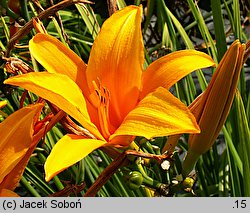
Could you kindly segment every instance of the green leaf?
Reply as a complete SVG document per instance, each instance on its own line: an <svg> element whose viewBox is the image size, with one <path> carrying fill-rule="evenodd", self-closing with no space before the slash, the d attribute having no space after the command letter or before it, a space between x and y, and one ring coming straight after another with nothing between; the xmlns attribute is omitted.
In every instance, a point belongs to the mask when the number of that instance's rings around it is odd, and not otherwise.
<svg viewBox="0 0 250 213"><path fill-rule="evenodd" d="M244 192L244 196L249 197L250 195L250 130L249 128L245 110L243 102L239 92L237 92L236 95L235 102L236 100L236 104L237 116L236 114L237 120L238 134L239 144L241 151L242 156L241 157L243 165L243 180Z"/></svg>
<svg viewBox="0 0 250 213"><path fill-rule="evenodd" d="M213 14L214 29L215 31L216 46L218 51L218 61L220 61L225 53L227 49L226 38L226 36L224 26L224 19L223 21L221 6L220 1L211 1L211 6Z"/></svg>
<svg viewBox="0 0 250 213"><path fill-rule="evenodd" d="M86 25L90 34L92 35L93 39L96 37L100 30L100 27L97 20L96 19L95 15L92 8L88 5L84 6L77 4L75 5L80 14Z"/></svg>

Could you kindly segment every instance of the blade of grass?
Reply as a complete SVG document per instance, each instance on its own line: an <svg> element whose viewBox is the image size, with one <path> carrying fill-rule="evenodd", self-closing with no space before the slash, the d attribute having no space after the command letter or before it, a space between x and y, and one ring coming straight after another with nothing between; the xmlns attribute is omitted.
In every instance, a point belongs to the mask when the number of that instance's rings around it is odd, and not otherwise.
<svg viewBox="0 0 250 213"><path fill-rule="evenodd" d="M59 24L55 18L53 16L52 21L53 23L57 32L57 34L59 37L61 41L65 46L69 47L68 43L66 42L65 38L62 33L62 30Z"/></svg>
<svg viewBox="0 0 250 213"><path fill-rule="evenodd" d="M200 190L200 194L197 195L200 196L209 196L208 189L209 185L208 187L207 181L206 174L204 171L203 166L203 162L202 158L200 158L197 163L196 166L197 173L198 177L199 186Z"/></svg>
<svg viewBox="0 0 250 213"><path fill-rule="evenodd" d="M45 196L47 196L55 192L44 180L40 171L33 166L32 165L28 165L26 168L25 172L25 176L34 186L37 189Z"/></svg>
<svg viewBox="0 0 250 213"><path fill-rule="evenodd" d="M92 9L89 5L84 6L80 5L76 4L78 5L75 5L82 18L86 25L90 34L92 35L93 39L95 39L95 38L99 32L100 31L100 27L95 17L95 15Z"/></svg>
<svg viewBox="0 0 250 213"><path fill-rule="evenodd" d="M94 178L97 178L101 172L99 167L96 164L90 156L87 156L86 155L85 160L88 165L91 172L94 176ZM110 192L107 190L106 186L103 186L100 191L100 193L103 193L101 194L105 193L106 196L110 197Z"/></svg>
<svg viewBox="0 0 250 213"><path fill-rule="evenodd" d="M227 49L226 38L225 30L224 27L224 23L222 15L221 6L220 1L211 1L211 5L213 16L214 30L215 32L216 46L218 53L218 61L220 61L224 55Z"/></svg>
<svg viewBox="0 0 250 213"><path fill-rule="evenodd" d="M234 0L229 0L227 1L223 0L223 4L221 5L221 9L223 9L227 7L228 9L228 5L232 3L233 1ZM197 21L193 21L193 22L186 26L185 29L187 32L192 28L197 25ZM209 19L212 15L212 11L210 12L206 12L208 13L204 14L204 17L203 17L205 21L208 17Z"/></svg>
<svg viewBox="0 0 250 213"><path fill-rule="evenodd" d="M30 16L28 8L28 2L27 0L18 0L20 1L21 9L21 13L23 17L26 21L29 21L31 19ZM30 6L31 4L32 3L29 4Z"/></svg>
<svg viewBox="0 0 250 213"><path fill-rule="evenodd" d="M237 0L233 0L232 5L232 14L231 12L229 8L230 7L226 7L227 11L230 21L235 38L236 39L240 39L238 40L242 41L243 35L243 31L240 20L241 18L239 1ZM240 91L244 104L245 107L246 105L246 83L244 68L243 68L241 73L240 76L239 83L238 87ZM225 2L224 4L226 5Z"/></svg>
<svg viewBox="0 0 250 213"><path fill-rule="evenodd" d="M250 92L249 92L247 100L246 112L246 116L248 121L248 126L250 126Z"/></svg>
<svg viewBox="0 0 250 213"><path fill-rule="evenodd" d="M239 0L233 0L232 8L233 10L233 19L234 25L233 30L234 28L234 34L236 39L242 40L242 30L240 18L241 17L240 12L241 11L240 8Z"/></svg>
<svg viewBox="0 0 250 213"><path fill-rule="evenodd" d="M159 11L159 15L162 19L162 23L163 33L162 37L163 41L162 41L162 45L166 45L165 46L170 48L173 51L177 50L179 45L177 39L176 33L172 22L168 13L167 12L165 2L162 0L157 1L158 4L157 7ZM167 42L165 43L163 43L163 42ZM165 30L165 34L164 32Z"/></svg>
<svg viewBox="0 0 250 213"><path fill-rule="evenodd" d="M147 30L150 23L151 17L152 19L155 3L155 1L153 0L149 0L151 1L147 1L147 8L146 12L145 21L143 29L143 34L145 34Z"/></svg>
<svg viewBox="0 0 250 213"><path fill-rule="evenodd" d="M3 29L4 31L5 37L7 40L7 42L9 42L10 32L5 20L3 16L1 16L1 20L3 25Z"/></svg>
<svg viewBox="0 0 250 213"><path fill-rule="evenodd" d="M134 4L138 6L141 4L141 0L134 0Z"/></svg>
<svg viewBox="0 0 250 213"><path fill-rule="evenodd" d="M6 48L0 39L0 47L2 51L6 51Z"/></svg>
<svg viewBox="0 0 250 213"><path fill-rule="evenodd" d="M246 115L245 110L242 99L239 92L237 92L236 95L236 101L237 117L238 135L239 143L242 155L243 169L243 180L244 192L244 196L249 197L250 195L250 130L248 124Z"/></svg>
<svg viewBox="0 0 250 213"><path fill-rule="evenodd" d="M234 160L235 166L236 164L239 170L241 175L243 175L243 165L238 153L233 143L232 139L229 134L226 128L225 127L224 125L222 129L225 139L226 143L226 144L230 152L233 157L233 162Z"/></svg>
<svg viewBox="0 0 250 213"><path fill-rule="evenodd" d="M121 9L127 6L125 1L123 0L117 0L117 4L119 9Z"/></svg>
<svg viewBox="0 0 250 213"><path fill-rule="evenodd" d="M227 158L227 150L226 150L221 154L220 158L219 171L219 186L218 184L219 192L219 196L222 197L228 197L229 195L230 188L229 183L229 168Z"/></svg>
<svg viewBox="0 0 250 213"><path fill-rule="evenodd" d="M196 3L192 0L187 0L189 6L196 21L197 21L200 32L205 43L207 47L211 47L206 49L208 50L208 51L211 56L215 61L217 63L218 63L217 56L217 50L215 46L214 42L211 35L210 36L210 32L209 32L205 22L199 9Z"/></svg>
<svg viewBox="0 0 250 213"><path fill-rule="evenodd" d="M185 45L188 49L194 49L193 43L192 42L186 32L186 31L176 17L172 14L170 10L166 7L166 10L170 17L172 21L175 26L175 27L178 31L178 32L182 39ZM197 70L196 73L202 91L204 91L205 90L207 86L207 82L203 73L201 70ZM193 96L195 93L196 95L196 89L190 78L191 76L192 75L188 75L188 82L191 82L190 88L191 88Z"/></svg>
<svg viewBox="0 0 250 213"><path fill-rule="evenodd" d="M41 197L41 196L31 185L27 179L23 176L20 181L21 184L30 192L32 196L37 197Z"/></svg>

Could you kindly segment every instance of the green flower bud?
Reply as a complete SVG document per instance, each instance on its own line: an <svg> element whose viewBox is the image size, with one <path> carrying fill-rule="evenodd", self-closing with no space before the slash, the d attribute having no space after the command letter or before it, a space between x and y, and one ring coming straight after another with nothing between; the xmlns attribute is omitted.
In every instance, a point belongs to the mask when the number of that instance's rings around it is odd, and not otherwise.
<svg viewBox="0 0 250 213"><path fill-rule="evenodd" d="M130 189L134 190L139 188L142 185L143 181L143 177L141 173L137 171L133 171L132 173L131 171L128 177L128 182L127 182Z"/></svg>
<svg viewBox="0 0 250 213"><path fill-rule="evenodd" d="M192 188L194 184L194 179L189 177L186 177L182 183L182 185L184 189L188 188Z"/></svg>

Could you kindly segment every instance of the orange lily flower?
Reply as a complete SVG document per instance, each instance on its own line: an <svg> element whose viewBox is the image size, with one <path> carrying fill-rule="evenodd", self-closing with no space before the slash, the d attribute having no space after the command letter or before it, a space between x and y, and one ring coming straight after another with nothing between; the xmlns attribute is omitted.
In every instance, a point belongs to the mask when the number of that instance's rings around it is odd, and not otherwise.
<svg viewBox="0 0 250 213"><path fill-rule="evenodd" d="M8 197L19 196L13 192L20 180L23 172L32 153L36 145L37 144L33 141L34 123L34 117L39 113L43 106L42 104L38 104L26 107L25 107L15 112L6 118L0 125L0 169L0 196Z"/></svg>
<svg viewBox="0 0 250 213"><path fill-rule="evenodd" d="M142 7L128 6L112 15L103 25L99 34L95 40L91 51L88 66L73 52L52 36L38 33L29 43L30 52L48 72L30 73L6 79L5 83L23 87L56 105L71 116L92 134L93 139L71 134L66 135L56 143L45 164L46 181L48 181L55 175L77 162L96 149L102 146L112 146L121 147L128 146L135 136L142 136L149 139L155 137L181 133L199 133L199 128L193 116L185 105L167 90L179 80L194 70L214 65L213 60L206 54L193 50L186 50L175 52L163 57L149 65L143 72L144 56L144 49L141 29Z"/></svg>
<svg viewBox="0 0 250 213"><path fill-rule="evenodd" d="M194 114L201 129L201 134L194 134L190 135L188 152L183 164L183 174L186 175L192 170L200 156L211 148L219 134L225 122L230 110L237 89L237 85L240 74L243 64L244 54L245 48L245 44L241 44L239 40L236 40L229 48L220 62L207 88L202 95L199 96L189 107L192 113Z"/></svg>

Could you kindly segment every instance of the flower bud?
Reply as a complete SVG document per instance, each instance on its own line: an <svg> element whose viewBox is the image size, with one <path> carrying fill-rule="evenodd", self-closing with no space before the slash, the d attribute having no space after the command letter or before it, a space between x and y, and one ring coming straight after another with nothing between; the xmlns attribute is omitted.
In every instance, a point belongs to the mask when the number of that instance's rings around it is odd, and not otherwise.
<svg viewBox="0 0 250 213"><path fill-rule="evenodd" d="M141 173L137 171L132 171L134 172L130 172L130 174L129 174L127 182L130 189L135 190L137 189L142 185L143 181L143 177Z"/></svg>
<svg viewBox="0 0 250 213"><path fill-rule="evenodd" d="M182 185L184 189L191 188L193 187L194 183L195 182L193 178L189 177L187 177L183 180Z"/></svg>
<svg viewBox="0 0 250 213"><path fill-rule="evenodd" d="M189 107L192 112L196 118L202 133L190 135L189 140L189 145L188 152L183 164L183 174L184 176L188 175L195 165L200 156L211 148L219 134L226 119L229 113L234 97L237 88L237 84L244 61L243 62L244 57L245 45L241 44L239 40L236 40L229 48L220 62L207 88Z"/></svg>

